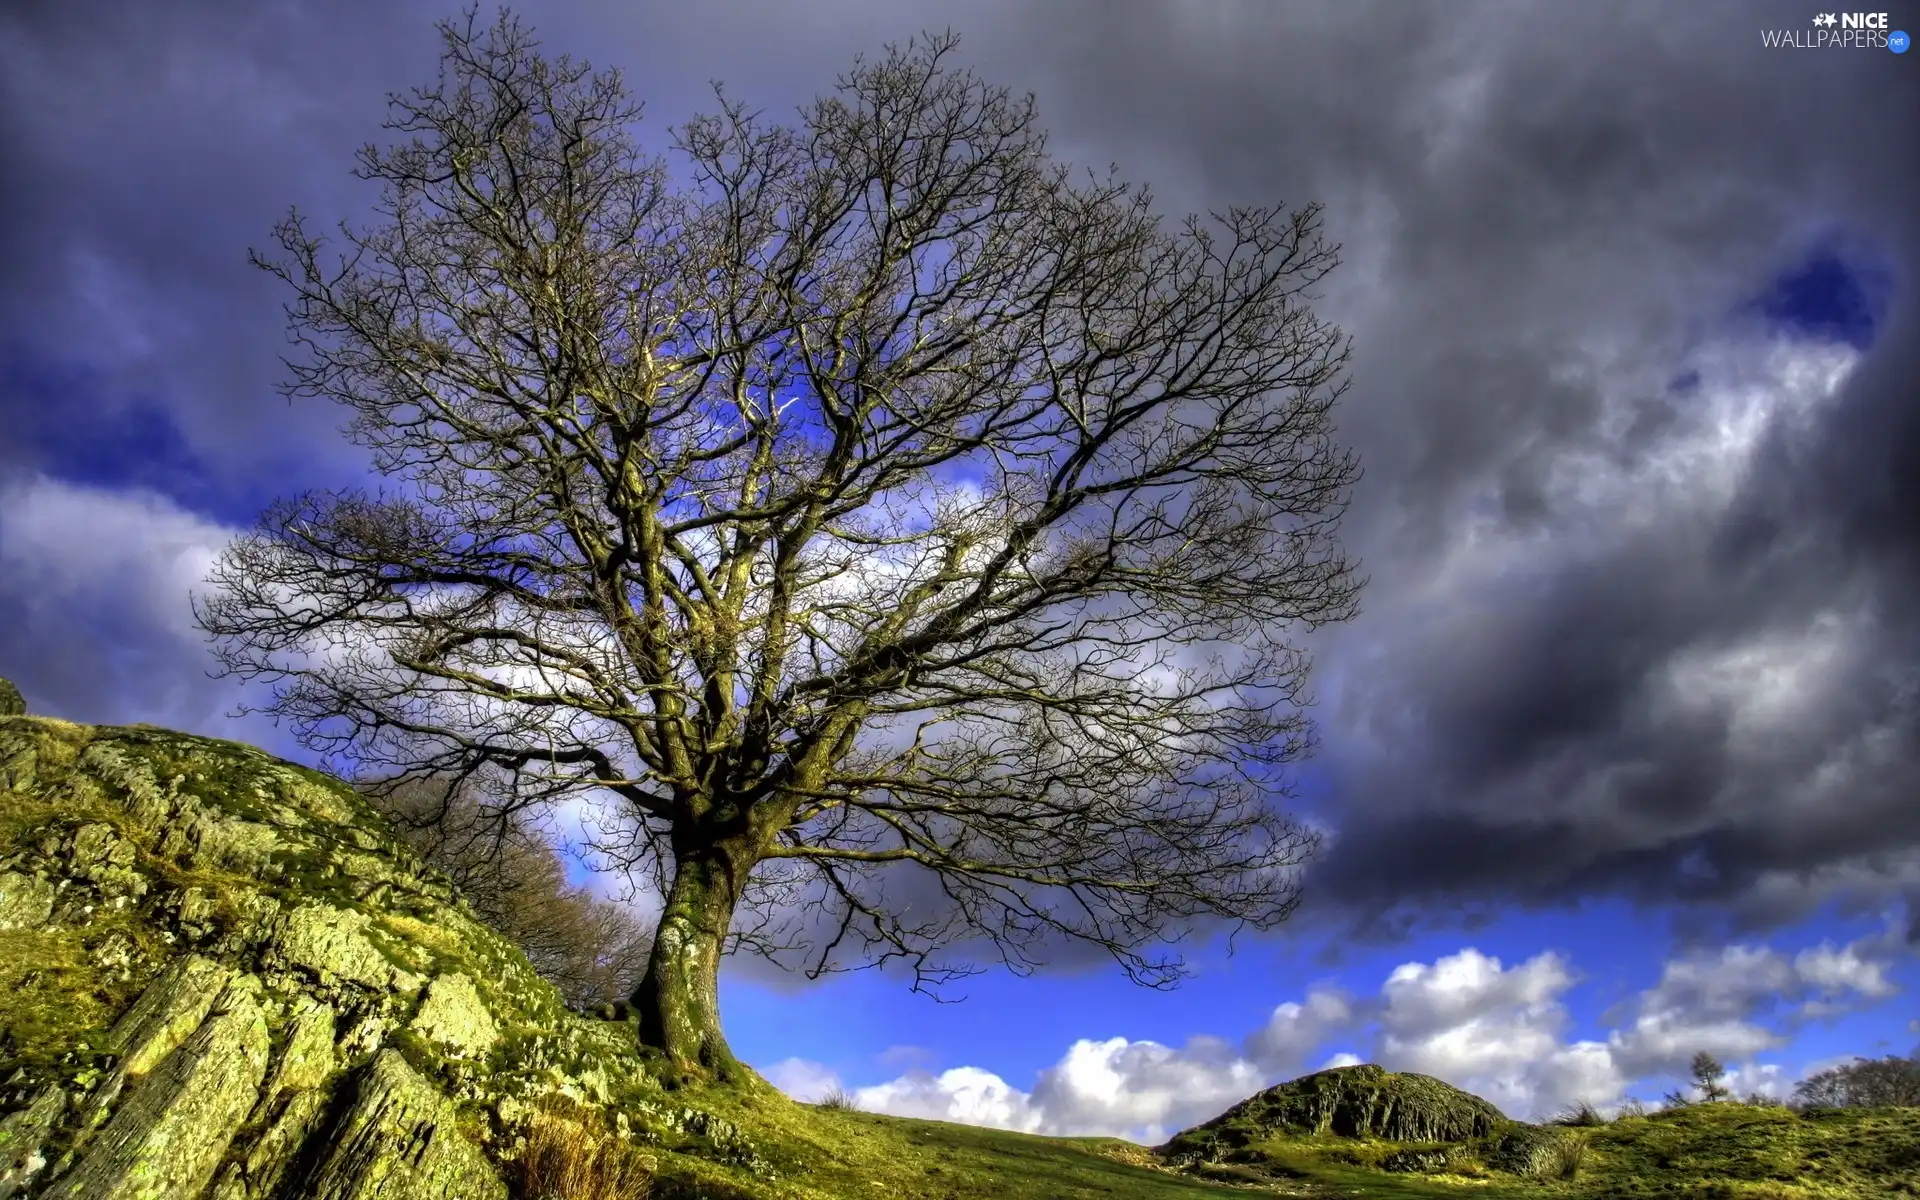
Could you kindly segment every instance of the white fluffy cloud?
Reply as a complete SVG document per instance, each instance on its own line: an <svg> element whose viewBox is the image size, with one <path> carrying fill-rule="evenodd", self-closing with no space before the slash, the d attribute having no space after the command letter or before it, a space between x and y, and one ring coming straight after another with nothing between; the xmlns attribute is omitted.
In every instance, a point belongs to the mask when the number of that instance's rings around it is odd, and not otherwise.
<svg viewBox="0 0 1920 1200"><path fill-rule="evenodd" d="M1238 1048L1218 1038L1195 1037L1179 1048L1121 1037L1079 1040L1026 1091L979 1067L911 1071L854 1093L868 1110L1056 1135L1111 1135L1154 1144L1299 1071L1320 1054L1320 1070L1372 1061L1393 1070L1425 1072L1487 1098L1515 1117L1541 1119L1579 1101L1605 1108L1618 1104L1636 1084L1652 1083L1654 1095L1682 1081L1692 1054L1705 1049L1729 1064L1726 1083L1735 1094L1788 1095L1792 1084L1780 1065L1754 1059L1786 1042L1784 1026L1895 994L1888 972L1899 943L1892 923L1885 932L1841 946L1825 943L1793 954L1745 944L1683 955L1667 962L1657 983L1603 1018L1614 1026L1603 1039L1569 1039L1566 996L1581 977L1561 955L1549 951L1510 966L1474 948L1393 969L1374 997L1354 998L1328 986L1314 986L1302 1000L1283 1002ZM766 1070L773 1083L801 1100L817 1100L842 1082L820 1064L788 1059Z"/></svg>
<svg viewBox="0 0 1920 1200"><path fill-rule="evenodd" d="M1181 1129L1211 1117L1266 1086L1268 1073L1217 1038L1197 1037L1178 1049L1152 1042L1115 1037L1104 1041L1081 1040L1055 1065L1041 1072L1032 1100L1041 1115L1041 1132L1132 1136L1144 1142L1159 1142Z"/></svg>
<svg viewBox="0 0 1920 1200"><path fill-rule="evenodd" d="M794 1099L806 1103L817 1103L842 1085L839 1076L823 1064L795 1057L790 1057L760 1069L760 1074L776 1087Z"/></svg>
<svg viewBox="0 0 1920 1200"><path fill-rule="evenodd" d="M0 621L12 626L1 670L14 680L34 711L97 723L141 721L220 736L243 738L284 754L290 750L287 737L264 720L231 722L222 715L240 695L232 681L208 679L208 644L193 622L188 592L203 589L206 573L236 530L197 515L154 491L97 489L42 476L27 476L0 486Z"/></svg>
<svg viewBox="0 0 1920 1200"><path fill-rule="evenodd" d="M916 1070L884 1083L858 1089L855 1094L862 1108L904 1116L958 1122L1028 1132L1039 1132L1043 1115L1036 1109L1030 1095L1012 1086L995 1074L975 1067L958 1067L935 1074Z"/></svg>
<svg viewBox="0 0 1920 1200"><path fill-rule="evenodd" d="M164 496L148 491L114 492L38 477L0 491L0 566L7 574L6 595L38 619L52 619L80 607L110 606L120 618L137 621L155 635L198 642L188 603L189 590L199 590L216 557L236 532L186 511Z"/></svg>
<svg viewBox="0 0 1920 1200"><path fill-rule="evenodd" d="M1199 1037L1179 1048L1119 1037L1075 1042L1058 1062L1040 1071L1032 1092L1021 1090L994 1073L971 1066L939 1071L911 1070L885 1082L851 1090L861 1108L903 1116L959 1122L1048 1135L1119 1136L1151 1144L1217 1113L1267 1085L1270 1075L1220 1039ZM794 1098L813 1103L843 1085L839 1075L821 1064L790 1057L763 1070L769 1080Z"/></svg>
<svg viewBox="0 0 1920 1200"><path fill-rule="evenodd" d="M1628 1077L1678 1072L1695 1051L1705 1050L1731 1063L1784 1044L1787 1031L1802 1020L1842 1012L1863 1002L1887 999L1897 990L1886 973L1899 938L1892 922L1885 932L1837 948L1827 941L1789 956L1771 947L1732 945L1711 953L1695 953L1667 962L1659 982L1636 1000L1624 1024L1608 1037L1611 1053ZM1769 1017L1784 1019L1786 1030L1762 1022Z"/></svg>
<svg viewBox="0 0 1920 1200"><path fill-rule="evenodd" d="M1331 1036L1348 1028L1355 1019L1353 1005L1345 994L1328 987L1311 988L1304 1002L1288 1001L1277 1006L1263 1026L1247 1038L1246 1055L1274 1074L1283 1076L1295 1073L1304 1061Z"/></svg>
<svg viewBox="0 0 1920 1200"><path fill-rule="evenodd" d="M1549 951L1511 968L1471 947L1428 964L1408 963L1395 968L1384 985L1377 1020L1374 1060L1391 1069L1428 1073L1483 1096L1510 1112L1530 1113L1580 1099L1601 1099L1618 1092L1622 1082L1603 1047L1591 1042L1564 1043L1562 1034L1569 1019L1561 997L1578 979L1561 957Z"/></svg>

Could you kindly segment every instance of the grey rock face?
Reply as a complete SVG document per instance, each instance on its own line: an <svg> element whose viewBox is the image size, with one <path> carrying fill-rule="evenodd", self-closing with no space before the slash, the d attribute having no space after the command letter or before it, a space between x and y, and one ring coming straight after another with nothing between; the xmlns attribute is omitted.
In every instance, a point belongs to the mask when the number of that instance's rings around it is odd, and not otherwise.
<svg viewBox="0 0 1920 1200"><path fill-rule="evenodd" d="M36 929L44 925L50 918L55 897L53 885L47 880L10 871L0 871L0 931L19 929Z"/></svg>
<svg viewBox="0 0 1920 1200"><path fill-rule="evenodd" d="M280 916L263 964L270 969L302 973L326 989L349 983L370 992L399 991L410 995L418 992L422 982L419 977L397 966L368 938L369 918L360 912L319 904L307 904Z"/></svg>
<svg viewBox="0 0 1920 1200"><path fill-rule="evenodd" d="M0 1200L8 1200L23 1193L48 1166L47 1153L52 1131L66 1111L67 1093L57 1086L48 1085L40 1089L29 1104L0 1120Z"/></svg>
<svg viewBox="0 0 1920 1200"><path fill-rule="evenodd" d="M1489 1166L1518 1175L1538 1178L1551 1176L1558 1168L1563 1146L1577 1139L1578 1135L1572 1131L1554 1128L1522 1126L1505 1133L1492 1144L1484 1156Z"/></svg>
<svg viewBox="0 0 1920 1200"><path fill-rule="evenodd" d="M332 1140L332 1148L305 1194L316 1200L506 1200L506 1189L477 1150L456 1132L453 1106L419 1076L397 1051L380 1052L360 1081L355 1103Z"/></svg>
<svg viewBox="0 0 1920 1200"><path fill-rule="evenodd" d="M267 1063L268 1033L256 995L258 985L249 980L229 983L195 1033L132 1086L104 1129L90 1141L75 1165L45 1194L49 1200L184 1200L202 1194L255 1098Z"/></svg>
<svg viewBox="0 0 1920 1200"><path fill-rule="evenodd" d="M497 1028L471 981L463 975L443 975L433 981L419 1010L410 1025L413 1030L450 1054L465 1057L481 1055L490 1050L500 1037Z"/></svg>
<svg viewBox="0 0 1920 1200"><path fill-rule="evenodd" d="M107 1045L122 1056L117 1070L132 1077L145 1075L200 1027L209 1011L235 977L233 969L191 953L170 963L113 1028Z"/></svg>

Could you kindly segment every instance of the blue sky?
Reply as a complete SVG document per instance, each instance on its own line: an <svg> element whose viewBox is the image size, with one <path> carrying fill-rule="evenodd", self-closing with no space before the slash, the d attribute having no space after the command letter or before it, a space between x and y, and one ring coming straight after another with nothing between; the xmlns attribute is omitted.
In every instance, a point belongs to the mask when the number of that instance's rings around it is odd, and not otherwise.
<svg viewBox="0 0 1920 1200"><path fill-rule="evenodd" d="M1353 389L1339 419L1366 470L1344 533L1371 578L1359 619L1313 636L1321 754L1301 773L1297 811L1328 832L1299 914L1276 934L1188 947L1195 976L1167 993L1132 988L1109 964L1073 957L1028 979L986 972L936 1005L880 971L806 983L749 960L729 964L722 1000L734 1049L798 1096L847 1085L870 1107L1062 1133L1107 1132L1153 1141L1272 1082L1347 1056L1439 1074L1524 1115L1665 1092L1696 1048L1721 1054L1741 1088L1784 1093L1806 1072L1854 1054L1906 1053L1920 1044L1920 670L1920 408L1914 401L1920 162L1887 148L1920 144L1920 59L1762 49L1757 31L1806 21L1787 4L1457 5L907 3L661 5L542 0L519 9L554 48L622 69L648 110L642 143L704 106L706 79L782 113L825 88L853 57L931 25L962 33L961 57L988 78L1036 93L1057 154L1151 183L1165 212L1318 199L1346 255L1318 306L1354 336ZM221 547L276 495L364 480L367 464L337 433L342 414L280 399L281 297L243 258L293 203L323 222L364 213L350 154L378 131L383 94L428 78L435 54L431 6L85 2L14 6L0 17L0 157L23 166L0 223L0 667L38 711L86 721L147 721L243 739L307 760L282 729L226 713L253 694L217 679L185 604Z"/></svg>

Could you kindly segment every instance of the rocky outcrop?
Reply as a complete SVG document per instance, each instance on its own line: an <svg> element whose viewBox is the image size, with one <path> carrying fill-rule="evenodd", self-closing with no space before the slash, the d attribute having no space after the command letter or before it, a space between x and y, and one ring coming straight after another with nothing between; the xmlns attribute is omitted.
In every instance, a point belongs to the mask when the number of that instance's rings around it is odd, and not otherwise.
<svg viewBox="0 0 1920 1200"><path fill-rule="evenodd" d="M1577 1166L1579 1135L1564 1128L1536 1126L1508 1119L1490 1102L1424 1074L1389 1072L1371 1063L1319 1071L1261 1092L1205 1123L1178 1134L1154 1152L1169 1166L1207 1176L1228 1178L1236 1182L1273 1182L1289 1177L1285 1165L1268 1170L1275 1147L1296 1148L1308 1139L1334 1161L1365 1165L1385 1172L1436 1175L1488 1170L1535 1179L1569 1177ZM1343 1138L1352 1140L1350 1151L1334 1148Z"/></svg>
<svg viewBox="0 0 1920 1200"><path fill-rule="evenodd" d="M625 1145L655 1148L663 1170L681 1161L746 1186L773 1174L743 1134L707 1113L673 1105L647 1072L630 1024L572 1014L516 948L478 921L444 879L424 869L364 800L340 781L235 744L144 727L90 727L23 715L12 688L0 686L0 1200L468 1200L506 1200L528 1124L553 1101L615 1133Z"/></svg>
<svg viewBox="0 0 1920 1200"><path fill-rule="evenodd" d="M1161 1150L1166 1156L1203 1162L1283 1132L1304 1137L1321 1134L1409 1143L1456 1142L1485 1137L1511 1122L1492 1104L1432 1077L1411 1073L1395 1074L1370 1064L1319 1071L1259 1093L1203 1125L1179 1134Z"/></svg>
<svg viewBox="0 0 1920 1200"><path fill-rule="evenodd" d="M1550 1178L1567 1172L1567 1152L1582 1139L1578 1132L1565 1128L1516 1125L1498 1134L1481 1152L1481 1159L1491 1168L1526 1177Z"/></svg>

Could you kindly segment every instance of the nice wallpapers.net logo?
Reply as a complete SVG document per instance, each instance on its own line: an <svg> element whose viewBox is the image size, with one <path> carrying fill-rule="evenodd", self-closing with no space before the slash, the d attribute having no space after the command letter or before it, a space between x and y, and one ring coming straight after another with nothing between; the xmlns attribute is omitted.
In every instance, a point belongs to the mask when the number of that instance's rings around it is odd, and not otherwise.
<svg viewBox="0 0 1920 1200"><path fill-rule="evenodd" d="M1903 55L1910 47L1911 39L1905 31L1891 28L1888 13L1848 12L1821 12L1813 15L1809 28L1761 30L1763 45L1768 48L1797 49L1885 49Z"/></svg>

